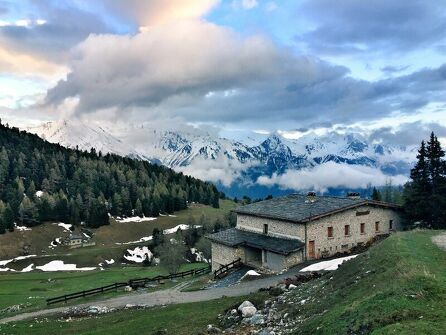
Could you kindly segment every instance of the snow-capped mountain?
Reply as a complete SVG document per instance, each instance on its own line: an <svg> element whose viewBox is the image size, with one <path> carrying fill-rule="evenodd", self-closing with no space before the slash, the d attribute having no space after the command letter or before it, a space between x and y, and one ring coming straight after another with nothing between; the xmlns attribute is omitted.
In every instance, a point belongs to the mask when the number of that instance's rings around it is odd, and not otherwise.
<svg viewBox="0 0 446 335"><path fill-rule="evenodd" d="M124 156L133 155L137 155L137 153L131 149L131 147L125 144L119 139L114 136L110 133L99 126L90 126L78 120L59 120L61 121L47 122L40 126L28 128L26 130L37 135L42 138L52 143L57 143L70 148L74 148L78 147L81 150L89 150L93 148L104 153L113 153Z"/></svg>
<svg viewBox="0 0 446 335"><path fill-rule="evenodd" d="M64 146L88 150L92 147L104 153L113 153L148 160L203 179L207 179L229 187L231 183L255 185L260 176L282 175L288 171L308 170L328 163L345 164L352 166L372 168L386 175L407 175L415 159L416 148L369 143L359 134L341 134L333 132L323 136L308 134L296 140L288 140L274 133L255 145L250 145L212 135L205 131L192 128L178 130L171 128L162 128L147 124L135 126L126 126L122 128L110 130L102 126L75 121L50 122L28 130L51 142L57 142Z"/></svg>

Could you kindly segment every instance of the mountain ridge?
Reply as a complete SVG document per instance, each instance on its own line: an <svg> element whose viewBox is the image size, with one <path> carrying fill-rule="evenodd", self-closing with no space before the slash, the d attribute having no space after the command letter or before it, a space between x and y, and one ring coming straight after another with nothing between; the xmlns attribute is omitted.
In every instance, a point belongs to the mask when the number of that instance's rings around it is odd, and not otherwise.
<svg viewBox="0 0 446 335"><path fill-rule="evenodd" d="M232 182L255 184L259 176L281 175L289 171L311 169L328 163L345 164L352 166L375 168L390 176L408 174L416 155L416 148L387 145L383 143L369 143L366 138L358 134L343 134L332 132L322 136L307 134L298 139L287 139L275 133L253 145L242 144L242 142L216 136L199 129L190 129L178 130L166 127L162 128L144 124L113 131L101 126L72 120L63 120L46 123L39 127L26 129L51 142L56 142L68 147L78 147L83 150L88 150L92 147L104 153L108 152L161 164L178 171L198 177L202 168L207 173L218 170L220 174L227 172L233 174ZM229 188L231 183L220 180L216 177L204 174L205 179L222 184Z"/></svg>

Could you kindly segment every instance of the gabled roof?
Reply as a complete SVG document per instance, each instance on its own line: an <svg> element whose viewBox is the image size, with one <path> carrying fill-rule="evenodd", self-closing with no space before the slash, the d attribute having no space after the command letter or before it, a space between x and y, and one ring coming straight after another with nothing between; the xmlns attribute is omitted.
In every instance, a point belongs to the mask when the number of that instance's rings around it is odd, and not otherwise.
<svg viewBox="0 0 446 335"><path fill-rule="evenodd" d="M231 228L207 236L210 240L230 247L243 246L247 246L259 249L268 250L277 253L287 255L292 252L302 249L304 245L304 243L296 239L288 239L275 237L258 233L250 232L235 228Z"/></svg>
<svg viewBox="0 0 446 335"><path fill-rule="evenodd" d="M308 201L306 195L294 194L290 195L266 200L239 207L233 211L236 213L287 221L297 223L303 223L350 209L366 205L375 206L400 210L401 206L389 203L359 198L320 196L316 197L314 202Z"/></svg>

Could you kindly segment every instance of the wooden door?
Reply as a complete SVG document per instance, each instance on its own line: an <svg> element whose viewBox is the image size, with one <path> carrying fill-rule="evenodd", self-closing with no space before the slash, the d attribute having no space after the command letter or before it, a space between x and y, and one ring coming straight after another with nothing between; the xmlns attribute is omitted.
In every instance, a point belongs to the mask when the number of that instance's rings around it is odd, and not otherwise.
<svg viewBox="0 0 446 335"><path fill-rule="evenodd" d="M311 259L315 258L315 241L309 241L308 248L308 257Z"/></svg>

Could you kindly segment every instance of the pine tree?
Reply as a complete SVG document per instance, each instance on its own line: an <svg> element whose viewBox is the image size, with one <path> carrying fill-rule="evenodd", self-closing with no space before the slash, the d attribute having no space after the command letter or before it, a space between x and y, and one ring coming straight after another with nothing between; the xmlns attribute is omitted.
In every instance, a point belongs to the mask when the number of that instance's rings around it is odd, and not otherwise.
<svg viewBox="0 0 446 335"><path fill-rule="evenodd" d="M8 203L3 213L3 221L5 225L6 229L7 229L11 232L14 231L14 215L10 205Z"/></svg>
<svg viewBox="0 0 446 335"><path fill-rule="evenodd" d="M376 188L377 187L373 187L372 195L371 196L372 200L379 201L383 200L382 199L381 194Z"/></svg>
<svg viewBox="0 0 446 335"><path fill-rule="evenodd" d="M408 221L412 223L420 222L423 227L446 228L446 163L443 158L445 154L436 136L432 132L428 145L423 140L417 156L417 162L410 175L411 181L405 185L403 196L405 212Z"/></svg>
<svg viewBox="0 0 446 335"><path fill-rule="evenodd" d="M432 227L437 228L446 227L446 220L445 216L446 212L446 163L443 159L445 153L442 149L440 143L432 131L430 139L427 145L427 154L431 187L431 195L430 210L431 216L430 220Z"/></svg>
<svg viewBox="0 0 446 335"><path fill-rule="evenodd" d="M143 209L142 204L140 200L141 199L137 199L136 203L135 204L135 215L138 216L142 217L143 215Z"/></svg>

